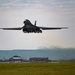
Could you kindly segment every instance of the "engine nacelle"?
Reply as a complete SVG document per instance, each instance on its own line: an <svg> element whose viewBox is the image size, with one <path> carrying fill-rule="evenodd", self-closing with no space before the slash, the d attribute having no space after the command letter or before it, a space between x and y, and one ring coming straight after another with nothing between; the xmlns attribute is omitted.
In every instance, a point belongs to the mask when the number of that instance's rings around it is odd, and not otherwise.
<svg viewBox="0 0 75 75"><path fill-rule="evenodd" d="M35 27L29 28L23 27L23 29L22 29L24 33L42 33L42 29L41 31L39 27Z"/></svg>

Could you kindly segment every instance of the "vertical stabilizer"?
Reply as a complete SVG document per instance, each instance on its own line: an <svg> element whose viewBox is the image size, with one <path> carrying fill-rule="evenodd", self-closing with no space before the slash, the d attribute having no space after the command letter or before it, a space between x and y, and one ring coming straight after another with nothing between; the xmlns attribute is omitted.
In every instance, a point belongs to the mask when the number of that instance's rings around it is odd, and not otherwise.
<svg viewBox="0 0 75 75"><path fill-rule="evenodd" d="M38 21L35 21L34 25L36 26L36 22Z"/></svg>

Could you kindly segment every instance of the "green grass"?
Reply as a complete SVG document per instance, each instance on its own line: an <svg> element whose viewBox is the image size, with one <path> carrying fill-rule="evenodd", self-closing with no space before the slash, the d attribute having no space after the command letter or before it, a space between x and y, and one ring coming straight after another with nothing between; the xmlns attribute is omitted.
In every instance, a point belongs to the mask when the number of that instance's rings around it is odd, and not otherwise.
<svg viewBox="0 0 75 75"><path fill-rule="evenodd" d="M67 62L53 63L41 63L43 62L39 63L35 62L36 63L0 63L0 75L75 75L75 65L74 61L73 63L71 62Z"/></svg>

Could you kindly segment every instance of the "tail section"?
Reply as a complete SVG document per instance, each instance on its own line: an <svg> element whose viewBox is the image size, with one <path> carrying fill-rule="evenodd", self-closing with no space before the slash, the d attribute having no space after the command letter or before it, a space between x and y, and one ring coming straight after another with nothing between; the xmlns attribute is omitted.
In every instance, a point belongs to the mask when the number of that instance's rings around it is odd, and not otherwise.
<svg viewBox="0 0 75 75"><path fill-rule="evenodd" d="M35 21L34 25L36 26L36 22L38 21Z"/></svg>

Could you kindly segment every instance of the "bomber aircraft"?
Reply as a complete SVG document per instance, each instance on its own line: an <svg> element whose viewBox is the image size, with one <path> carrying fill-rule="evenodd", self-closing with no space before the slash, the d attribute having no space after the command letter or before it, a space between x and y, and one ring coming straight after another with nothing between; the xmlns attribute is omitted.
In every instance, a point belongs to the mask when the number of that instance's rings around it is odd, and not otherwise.
<svg viewBox="0 0 75 75"><path fill-rule="evenodd" d="M21 30L25 33L42 33L42 30L52 30L63 29L67 29L69 27L42 27L36 26L36 22L37 22L36 20L34 24L32 24L27 18L24 22L24 26L22 27L9 28L0 28L0 29L5 30Z"/></svg>

